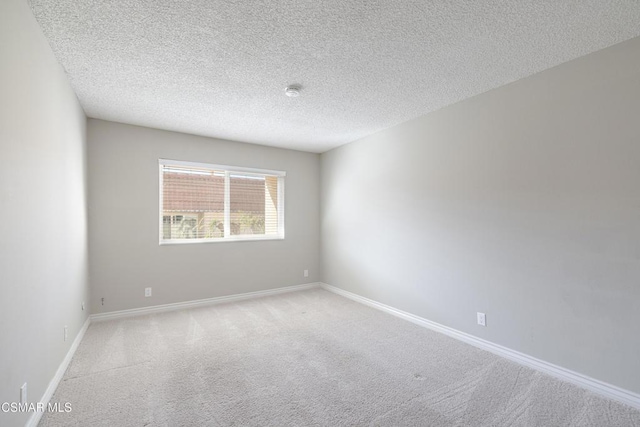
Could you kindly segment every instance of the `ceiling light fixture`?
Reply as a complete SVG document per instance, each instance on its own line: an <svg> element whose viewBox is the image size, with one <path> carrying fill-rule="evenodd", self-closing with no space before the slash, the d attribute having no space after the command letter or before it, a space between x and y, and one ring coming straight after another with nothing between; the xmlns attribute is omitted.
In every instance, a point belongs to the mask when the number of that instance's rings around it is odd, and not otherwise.
<svg viewBox="0 0 640 427"><path fill-rule="evenodd" d="M290 85L285 88L285 94L289 97L298 97L300 94L301 87L298 85Z"/></svg>

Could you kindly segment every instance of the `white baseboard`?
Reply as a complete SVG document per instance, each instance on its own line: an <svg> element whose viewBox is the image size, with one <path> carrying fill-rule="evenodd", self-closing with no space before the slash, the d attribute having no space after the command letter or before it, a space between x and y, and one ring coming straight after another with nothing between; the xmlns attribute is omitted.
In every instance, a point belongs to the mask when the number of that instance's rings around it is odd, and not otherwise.
<svg viewBox="0 0 640 427"><path fill-rule="evenodd" d="M260 291L196 300L132 309L97 314L91 315L91 322L110 320L143 315L204 306L238 301L274 295L320 287L321 283L315 282L313 283L290 286Z"/></svg>
<svg viewBox="0 0 640 427"><path fill-rule="evenodd" d="M416 324L444 334L474 346L557 378L593 392L605 397L631 406L640 409L640 394L635 393L550 363L471 335L378 302L327 284L322 282L321 287L327 290L355 301L388 313Z"/></svg>
<svg viewBox="0 0 640 427"><path fill-rule="evenodd" d="M51 380L40 401L44 406L46 408L54 393L63 377L65 372L71 361L91 322L90 316L88 317L74 340L65 357L59 366L54 376ZM35 411L28 420L24 427L36 427L42 417L44 412L39 411Z"/></svg>

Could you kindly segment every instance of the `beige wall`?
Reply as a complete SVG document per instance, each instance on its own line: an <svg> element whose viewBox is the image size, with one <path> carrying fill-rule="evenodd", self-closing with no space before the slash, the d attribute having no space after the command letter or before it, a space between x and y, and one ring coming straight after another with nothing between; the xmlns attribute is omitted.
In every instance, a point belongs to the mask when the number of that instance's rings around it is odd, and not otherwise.
<svg viewBox="0 0 640 427"><path fill-rule="evenodd" d="M640 392L640 71L640 39L635 39L527 78L323 154L321 158L322 190L322 269L325 282L635 392ZM488 327L476 326L476 312L486 312Z"/></svg>
<svg viewBox="0 0 640 427"><path fill-rule="evenodd" d="M313 282L319 280L319 155L302 152L220 140L114 123L92 119L88 121L89 221L92 311L98 313L242 293ZM285 197L285 240L241 242L202 243L158 246L158 162L159 158L287 171ZM144 298L144 287L153 287L153 297ZM309 278L302 277L305 269L309 269ZM105 305L101 306L101 298L105 298Z"/></svg>
<svg viewBox="0 0 640 427"><path fill-rule="evenodd" d="M42 396L88 315L88 309L83 312L81 306L83 300L88 302L85 176L85 117L61 67L57 63L26 2L22 0L2 0L0 4L0 194L0 234L2 241L0 248L0 402L18 402L20 385L27 381L29 401L37 402ZM0 411L0 426L23 426L30 414L7 414ZM64 341L64 325L68 325L68 341Z"/></svg>

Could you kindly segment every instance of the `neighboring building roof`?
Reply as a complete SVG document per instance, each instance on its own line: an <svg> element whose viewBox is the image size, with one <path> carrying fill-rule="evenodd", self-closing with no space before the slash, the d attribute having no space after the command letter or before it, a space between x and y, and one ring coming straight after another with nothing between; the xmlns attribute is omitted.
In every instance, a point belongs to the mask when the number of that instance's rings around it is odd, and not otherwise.
<svg viewBox="0 0 640 427"><path fill-rule="evenodd" d="M224 177L212 175L201 175L164 172L163 177L163 210L177 212L224 212ZM265 182L261 180L232 177L230 182L231 188L231 212L240 211L258 213L264 213L265 207Z"/></svg>

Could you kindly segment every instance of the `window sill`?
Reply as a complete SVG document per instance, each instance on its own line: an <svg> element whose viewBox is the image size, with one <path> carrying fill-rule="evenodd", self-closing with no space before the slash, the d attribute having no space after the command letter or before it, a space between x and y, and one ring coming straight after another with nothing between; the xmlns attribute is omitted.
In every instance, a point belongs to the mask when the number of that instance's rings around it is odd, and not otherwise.
<svg viewBox="0 0 640 427"><path fill-rule="evenodd" d="M225 238L197 239L180 239L164 240L160 240L159 244L160 246L169 245L202 244L203 243L217 243L240 242L250 242L263 241L280 240L284 240L284 236L255 236L237 236Z"/></svg>

